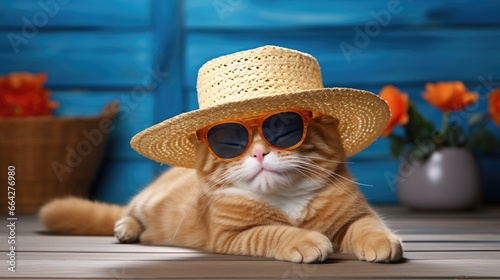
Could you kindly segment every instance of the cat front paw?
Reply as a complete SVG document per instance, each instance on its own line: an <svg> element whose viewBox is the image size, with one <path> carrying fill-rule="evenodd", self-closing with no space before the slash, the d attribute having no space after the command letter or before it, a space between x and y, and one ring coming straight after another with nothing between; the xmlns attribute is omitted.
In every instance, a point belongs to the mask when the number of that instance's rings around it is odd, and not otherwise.
<svg viewBox="0 0 500 280"><path fill-rule="evenodd" d="M332 243L326 236L318 232L311 231L295 238L291 243L286 245L286 247L281 255L276 258L282 260L299 263L305 263L320 262L326 260L333 251Z"/></svg>
<svg viewBox="0 0 500 280"><path fill-rule="evenodd" d="M359 244L357 249L355 253L360 260L364 260L372 262L387 262L385 263L395 262L399 261L402 257L403 253L402 244L400 238L395 235L391 233L385 232L373 232L368 234L356 242Z"/></svg>
<svg viewBox="0 0 500 280"><path fill-rule="evenodd" d="M138 241L139 237L143 230L141 224L134 218L129 216L125 216L119 220L115 223L114 232L115 237L117 238L120 243L134 243Z"/></svg>

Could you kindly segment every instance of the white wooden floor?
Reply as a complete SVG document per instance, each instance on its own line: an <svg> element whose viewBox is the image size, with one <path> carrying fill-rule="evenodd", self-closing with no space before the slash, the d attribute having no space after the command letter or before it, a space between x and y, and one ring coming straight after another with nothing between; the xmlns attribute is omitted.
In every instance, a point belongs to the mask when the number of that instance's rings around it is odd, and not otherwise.
<svg viewBox="0 0 500 280"><path fill-rule="evenodd" d="M113 279L245 279L249 278L272 279L382 279L392 278L419 279L459 278L475 279L500 279L500 207L486 207L474 212L444 213L413 213L398 207L377 207L378 210L392 229L397 231L404 240L405 256L406 260L398 264L376 264L357 261L352 255L333 254L327 262L322 264L295 264L259 258L209 254L185 248L146 246L134 244L117 244L113 237L84 237L51 235L43 231L35 216L18 216L16 232L16 273L9 272L6 261L9 251L7 241L8 232L6 216L1 216L0 235L0 279L33 279L37 278L54 279L94 279L98 278Z"/></svg>

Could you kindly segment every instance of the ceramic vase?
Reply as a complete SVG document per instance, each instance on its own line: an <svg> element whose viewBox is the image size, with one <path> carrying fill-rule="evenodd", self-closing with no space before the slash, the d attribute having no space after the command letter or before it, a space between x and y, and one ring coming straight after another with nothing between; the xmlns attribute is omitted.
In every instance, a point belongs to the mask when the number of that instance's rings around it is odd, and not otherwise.
<svg viewBox="0 0 500 280"><path fill-rule="evenodd" d="M478 163L476 158L470 150L463 148L445 148L434 152L426 161L412 161L407 158L401 161L398 172L397 193L399 199L402 204L412 209L427 210L460 210L471 209L479 203L482 194L481 179Z"/></svg>

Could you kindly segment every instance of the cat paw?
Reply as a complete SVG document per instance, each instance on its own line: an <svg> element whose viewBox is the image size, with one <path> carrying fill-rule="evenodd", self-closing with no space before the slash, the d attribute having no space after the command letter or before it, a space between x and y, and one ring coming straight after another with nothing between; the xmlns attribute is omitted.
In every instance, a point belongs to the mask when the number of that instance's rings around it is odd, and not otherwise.
<svg viewBox="0 0 500 280"><path fill-rule="evenodd" d="M138 241L139 237L142 232L142 227L139 222L135 219L129 216L125 216L119 220L115 223L114 232L115 237L117 238L120 243L134 243Z"/></svg>
<svg viewBox="0 0 500 280"><path fill-rule="evenodd" d="M372 262L387 262L385 263L396 262L402 258L403 252L402 246L400 238L395 235L391 233L385 232L373 232L368 234L360 240L358 241L360 245L356 253L358 259L367 261Z"/></svg>
<svg viewBox="0 0 500 280"><path fill-rule="evenodd" d="M287 248L283 251L283 255L277 259L293 262L300 263L305 263L320 262L326 260L333 251L332 243L326 236L318 232L308 232L302 236L296 238L291 244L287 244Z"/></svg>

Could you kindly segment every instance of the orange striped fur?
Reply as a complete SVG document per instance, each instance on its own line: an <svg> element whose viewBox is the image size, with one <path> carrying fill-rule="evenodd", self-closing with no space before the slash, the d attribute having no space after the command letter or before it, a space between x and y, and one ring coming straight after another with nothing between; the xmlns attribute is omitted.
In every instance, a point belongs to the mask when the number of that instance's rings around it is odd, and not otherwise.
<svg viewBox="0 0 500 280"><path fill-rule="evenodd" d="M257 133L247 156L235 162L224 162L216 160L202 143L197 143L198 156L196 169L172 168L136 196L127 207L121 210L105 204L95 204L82 200L56 200L43 208L40 214L46 228L68 234L102 234L104 228L109 235L113 233L110 229L114 223L114 233L120 242L141 242L147 244L173 245L193 247L219 253L258 256L294 262L313 262L325 260L332 251L353 253L361 260L381 262L396 262L402 257L401 240L389 230L369 206L353 182L345 164L345 158L338 131L338 121L327 116L310 121L307 137L301 147L291 151L279 151L267 146ZM253 156L257 152L266 153L262 166ZM96 215L109 214L99 222L92 222ZM89 210L91 204L96 206L97 210ZM92 231L87 225L96 226ZM263 166L268 170L259 172Z"/></svg>
<svg viewBox="0 0 500 280"><path fill-rule="evenodd" d="M67 198L63 199L57 199L41 208L39 215L43 224L52 231L59 232L71 235L92 235L107 236L113 234L114 224L125 212L125 208L123 207L97 202L93 202L79 198Z"/></svg>

